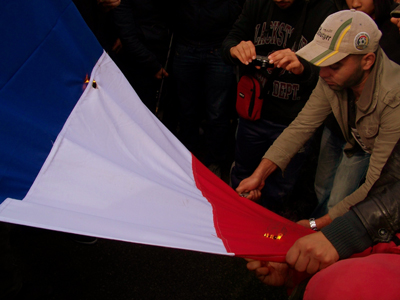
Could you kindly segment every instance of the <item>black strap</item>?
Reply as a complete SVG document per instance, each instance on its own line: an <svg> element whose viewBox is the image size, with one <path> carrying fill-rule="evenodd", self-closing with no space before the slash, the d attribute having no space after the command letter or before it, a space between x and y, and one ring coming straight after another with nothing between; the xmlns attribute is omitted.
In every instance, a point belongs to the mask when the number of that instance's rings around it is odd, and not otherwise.
<svg viewBox="0 0 400 300"><path fill-rule="evenodd" d="M257 80L256 78L250 77L252 81L253 85L252 94L248 111L248 116L251 117L253 112L254 107L256 99L256 84L255 80Z"/></svg>

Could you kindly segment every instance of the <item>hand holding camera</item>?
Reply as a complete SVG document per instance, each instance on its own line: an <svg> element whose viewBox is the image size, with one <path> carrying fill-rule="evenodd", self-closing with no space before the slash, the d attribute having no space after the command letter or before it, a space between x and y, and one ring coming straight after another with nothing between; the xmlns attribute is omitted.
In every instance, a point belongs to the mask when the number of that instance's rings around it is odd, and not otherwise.
<svg viewBox="0 0 400 300"><path fill-rule="evenodd" d="M303 65L298 58L296 54L292 50L288 48L288 49L279 50L275 52L274 52L268 56L269 60L269 63L274 65L275 67L284 69L285 70L292 72L294 74L298 75L302 74L304 70L304 66Z"/></svg>
<svg viewBox="0 0 400 300"><path fill-rule="evenodd" d="M274 64L271 64L267 56L256 55L256 59L252 61L253 65L258 69L261 69L274 68Z"/></svg>

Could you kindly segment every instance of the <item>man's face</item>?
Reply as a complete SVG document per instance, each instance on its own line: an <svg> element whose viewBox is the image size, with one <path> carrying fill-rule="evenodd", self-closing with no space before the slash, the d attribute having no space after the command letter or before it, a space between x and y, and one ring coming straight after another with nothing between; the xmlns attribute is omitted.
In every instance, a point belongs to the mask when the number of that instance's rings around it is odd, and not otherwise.
<svg viewBox="0 0 400 300"><path fill-rule="evenodd" d="M354 87L361 83L365 76L365 72L362 68L361 63L362 55L349 55L340 61L332 65L320 68L320 76L329 86L332 90L339 91L348 88Z"/></svg>
<svg viewBox="0 0 400 300"><path fill-rule="evenodd" d="M273 0L276 5L280 8L282 9L286 9L290 7L294 2L296 0Z"/></svg>

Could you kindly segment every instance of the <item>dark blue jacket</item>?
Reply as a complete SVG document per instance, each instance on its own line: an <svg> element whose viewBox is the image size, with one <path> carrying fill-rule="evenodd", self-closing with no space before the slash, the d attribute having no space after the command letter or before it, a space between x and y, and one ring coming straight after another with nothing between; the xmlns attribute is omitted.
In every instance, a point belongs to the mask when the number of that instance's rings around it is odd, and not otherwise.
<svg viewBox="0 0 400 300"><path fill-rule="evenodd" d="M161 69L165 62L169 44L169 29L167 24L168 12L167 1L157 0L121 0L121 4L113 10L113 15L124 50L133 68L138 68L139 71L152 76Z"/></svg>

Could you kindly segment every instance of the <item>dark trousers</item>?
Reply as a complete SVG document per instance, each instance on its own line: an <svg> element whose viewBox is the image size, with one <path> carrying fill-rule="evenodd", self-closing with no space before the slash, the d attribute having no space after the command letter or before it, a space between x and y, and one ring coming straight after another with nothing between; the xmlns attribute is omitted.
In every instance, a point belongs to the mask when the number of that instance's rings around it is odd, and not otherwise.
<svg viewBox="0 0 400 300"><path fill-rule="evenodd" d="M232 187L235 189L242 180L252 175L259 164L264 154L287 126L261 119L256 121L251 121L240 118L239 120L235 153L235 165L232 170L231 177ZM266 179L264 188L262 190L261 205L273 211L279 211L282 207L283 202L289 195L293 189L299 176L301 170L311 150L311 141L308 141L298 153L296 154L288 165L283 174L279 168Z"/></svg>
<svg viewBox="0 0 400 300"><path fill-rule="evenodd" d="M180 133L179 137L181 141L190 151L195 152L199 145L199 130L200 120L202 116L200 112L201 108L205 108L205 114L206 124L205 128L206 156L203 162L207 165L214 163L220 163L225 160L227 148L227 139L229 131L229 96L235 79L233 67L225 64L222 60L218 49L207 47L189 47L181 44L177 44L174 58L173 71L177 84L177 94L180 104L181 111L180 128Z"/></svg>

